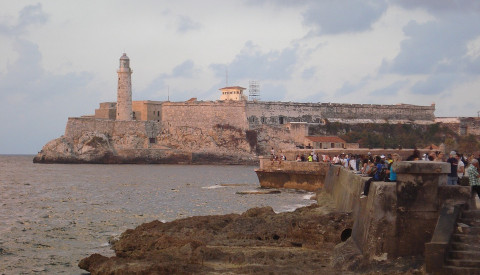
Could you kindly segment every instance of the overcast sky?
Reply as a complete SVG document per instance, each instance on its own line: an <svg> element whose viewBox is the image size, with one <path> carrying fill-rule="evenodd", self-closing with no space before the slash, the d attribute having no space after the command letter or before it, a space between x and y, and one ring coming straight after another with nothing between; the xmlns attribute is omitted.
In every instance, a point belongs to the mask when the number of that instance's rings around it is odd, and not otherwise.
<svg viewBox="0 0 480 275"><path fill-rule="evenodd" d="M47 141L63 135L68 117L92 114L100 102L116 100L116 72L121 54L125 51L132 61L133 100L166 100L169 92L171 101L184 101L196 96L200 100L217 100L220 95L218 89L226 85L226 70L228 70L228 85L248 86L251 80L259 81L262 100L280 101L392 104L401 103L423 105L436 104L436 116L477 116L480 106L480 1L476 0L329 0L201 0L178 0L174 1L142 0L18 1L0 0L0 154L37 153Z"/></svg>

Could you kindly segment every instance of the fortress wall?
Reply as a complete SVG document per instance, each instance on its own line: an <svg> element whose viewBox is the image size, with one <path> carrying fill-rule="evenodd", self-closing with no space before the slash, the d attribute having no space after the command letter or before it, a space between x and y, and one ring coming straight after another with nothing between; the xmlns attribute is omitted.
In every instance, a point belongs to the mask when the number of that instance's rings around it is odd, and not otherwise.
<svg viewBox="0 0 480 275"><path fill-rule="evenodd" d="M250 127L254 127L261 124L284 124L290 122L299 122L322 123L324 119L343 119L347 120L351 119L386 120L430 121L433 123L435 116L434 117L435 105L430 106L398 105L351 104L325 103L304 103L282 102L247 102L246 111Z"/></svg>
<svg viewBox="0 0 480 275"><path fill-rule="evenodd" d="M480 136L480 118L472 117L467 117L465 118L460 118L460 123L459 127L460 129L459 131L461 135L468 135L472 134L473 135Z"/></svg>
<svg viewBox="0 0 480 275"><path fill-rule="evenodd" d="M114 130L112 135L119 136L131 136L151 138L155 138L160 132L162 128L161 123L154 121L115 121L114 126Z"/></svg>
<svg viewBox="0 0 480 275"><path fill-rule="evenodd" d="M245 111L245 102L231 101L189 101L185 102L163 102L161 116L164 124L169 127L184 126L195 127L203 129L210 129L217 124L228 124L237 128L244 129L248 128Z"/></svg>
<svg viewBox="0 0 480 275"><path fill-rule="evenodd" d="M161 117L162 103L164 102L158 101L152 101L146 100L148 101L133 101L132 103L132 107L133 111L135 114L135 119L138 120L145 120L143 121L150 120L159 122L163 119Z"/></svg>
<svg viewBox="0 0 480 275"><path fill-rule="evenodd" d="M96 131L105 134L110 134L113 132L114 124L115 120L110 120L90 118L86 118L70 117L68 120L66 127L65 134L66 137L73 138L81 136L84 132L94 132Z"/></svg>
<svg viewBox="0 0 480 275"><path fill-rule="evenodd" d="M89 132L98 132L111 137L114 136L118 136L131 135L150 138L156 137L161 132L162 126L161 122L151 121L119 121L90 118L79 118L75 117L73 118L69 118L67 124L65 132L65 137L78 138L83 134Z"/></svg>
<svg viewBox="0 0 480 275"><path fill-rule="evenodd" d="M462 136L466 136L472 134L470 135L480 136L480 117L439 117L435 119L435 123L442 123L442 125L447 127L456 133Z"/></svg>

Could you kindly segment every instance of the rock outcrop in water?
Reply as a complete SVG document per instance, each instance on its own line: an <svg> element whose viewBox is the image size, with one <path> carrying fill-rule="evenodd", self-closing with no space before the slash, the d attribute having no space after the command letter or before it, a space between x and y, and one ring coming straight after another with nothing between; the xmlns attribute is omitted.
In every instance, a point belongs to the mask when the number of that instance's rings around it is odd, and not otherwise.
<svg viewBox="0 0 480 275"><path fill-rule="evenodd" d="M419 267L422 263L421 259L398 259L394 261L380 259L375 263L364 261L360 253L349 237L352 226L351 213L334 212L328 207L313 205L290 212L277 214L269 207L253 208L242 214L192 217L165 223L155 221L141 225L134 229L125 231L117 241L111 242L116 256L109 258L98 254L94 254L80 261L79 267L90 272L94 275L107 274L358 274L362 273L389 274L421 274ZM321 195L319 202L326 200Z"/></svg>
<svg viewBox="0 0 480 275"><path fill-rule="evenodd" d="M161 127L155 122L129 121L106 121L77 118L71 118L67 124L65 135L48 142L34 158L34 163L100 163L109 164L132 163L183 164L234 164L255 165L259 163L253 151L256 144L249 144L246 136L246 132L228 125L217 125L206 131L190 127ZM148 130L156 133L148 135Z"/></svg>
<svg viewBox="0 0 480 275"><path fill-rule="evenodd" d="M266 274L270 272L288 274L333 273L330 265L331 251L336 244L341 243L342 231L353 226L349 213L335 213L325 214L316 206L298 209L294 212L277 214L269 207L251 209L242 214L233 214L218 216L208 216L192 217L165 223L155 221L141 225L133 230L128 230L122 234L119 240L113 243L116 256L109 258L96 254L82 260L78 266L94 274L166 274L193 273L197 274L216 273Z"/></svg>

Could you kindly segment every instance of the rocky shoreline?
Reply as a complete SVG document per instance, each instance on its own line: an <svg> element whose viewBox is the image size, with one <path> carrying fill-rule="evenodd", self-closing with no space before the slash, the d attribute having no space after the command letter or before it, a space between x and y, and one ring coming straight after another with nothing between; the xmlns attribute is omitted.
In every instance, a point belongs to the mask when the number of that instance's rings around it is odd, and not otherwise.
<svg viewBox="0 0 480 275"><path fill-rule="evenodd" d="M96 164L202 164L225 165L258 165L259 161L257 156L245 148L241 149L235 147L221 146L217 145L201 149L203 147L182 146L178 144L171 146L157 144L153 147L145 146L145 142L144 138L133 135L129 135L122 138L116 137L111 137L98 132L86 132L77 137L62 136L47 143L37 155L33 159L33 163Z"/></svg>
<svg viewBox="0 0 480 275"><path fill-rule="evenodd" d="M383 259L378 264L365 263L349 236L353 223L351 213L335 212L327 199L321 197L319 201L328 202L321 206L317 204L299 209L295 211L276 214L271 207L253 208L242 214L191 217L164 223L157 221L143 224L134 229L126 230L118 240L111 240L112 248L115 252L115 256L109 258L98 254L94 254L80 261L79 267L94 275L99 274L356 274L361 273L400 274L421 274L418 267L422 263L417 259L400 259L390 263Z"/></svg>
<svg viewBox="0 0 480 275"><path fill-rule="evenodd" d="M204 165L243 165L258 166L259 162L257 157L250 155L244 155L240 156L236 155L219 154L211 153L196 153L176 151L168 152L168 155L152 155L146 154L142 155L136 154L124 155L115 155L110 152L102 154L93 154L87 157L84 155L81 157L77 156L55 155L46 154L40 151L33 159L33 163L41 163L50 164L54 163L69 164L181 164Z"/></svg>

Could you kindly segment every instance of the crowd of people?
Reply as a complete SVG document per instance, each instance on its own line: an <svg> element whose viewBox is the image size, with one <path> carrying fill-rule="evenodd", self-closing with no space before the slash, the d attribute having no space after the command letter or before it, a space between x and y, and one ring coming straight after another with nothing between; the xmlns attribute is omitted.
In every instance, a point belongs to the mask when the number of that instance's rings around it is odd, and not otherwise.
<svg viewBox="0 0 480 275"><path fill-rule="evenodd" d="M294 160L298 162L324 162L341 166L356 173L366 177L371 177L366 182L360 197L365 198L368 194L371 182L376 181L385 181L392 182L396 181L396 173L392 168L392 164L397 161L402 161L402 157L398 154L377 155L373 156L369 151L367 155L341 154L331 156L327 154L318 155L314 150L306 156L298 154ZM472 192L475 192L480 199L480 178L479 171L480 153L476 159L474 154L460 154L455 151L451 151L447 159L444 153L440 151L422 154L415 149L412 154L405 161L433 161L450 163L451 171L447 176L447 185L468 185L472 186ZM271 153L272 161L285 161L286 157L282 153L280 156L276 155L273 147Z"/></svg>

